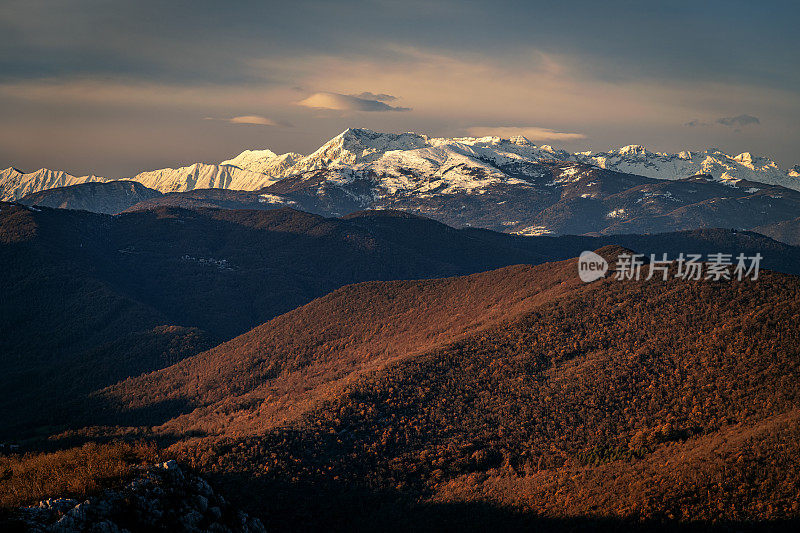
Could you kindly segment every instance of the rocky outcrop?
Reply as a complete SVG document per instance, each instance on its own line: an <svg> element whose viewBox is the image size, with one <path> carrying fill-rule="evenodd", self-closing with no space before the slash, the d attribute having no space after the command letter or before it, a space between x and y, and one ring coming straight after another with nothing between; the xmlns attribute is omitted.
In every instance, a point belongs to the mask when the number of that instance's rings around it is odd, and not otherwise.
<svg viewBox="0 0 800 533"><path fill-rule="evenodd" d="M18 508L9 527L28 531L68 533L76 532L117 533L143 531L242 533L260 533L266 531L260 520L234 508L203 479L184 470L174 460L144 468L141 474L121 488L107 490L82 502L67 498L53 498L41 501L37 506Z"/></svg>

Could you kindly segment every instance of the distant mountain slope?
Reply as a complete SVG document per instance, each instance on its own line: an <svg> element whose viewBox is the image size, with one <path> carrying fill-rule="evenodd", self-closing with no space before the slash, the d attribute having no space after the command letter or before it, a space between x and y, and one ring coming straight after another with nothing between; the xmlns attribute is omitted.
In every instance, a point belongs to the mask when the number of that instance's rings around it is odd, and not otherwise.
<svg viewBox="0 0 800 533"><path fill-rule="evenodd" d="M452 187L421 175L407 175L404 189L384 188L391 181L379 176L354 174L343 177L332 171L321 171L287 178L261 191L272 195L273 202L287 202L307 211L338 216L364 208L399 209L436 219L456 227L470 226L526 235L604 233L662 232L707 227L730 227L748 229L767 221L774 222L793 217L800 207L800 192L783 188L742 181L735 186L720 184L706 175L671 181L659 180L605 170L584 164L553 161L540 163L525 169L526 175L504 181L481 174L480 187L473 190L459 189L463 183L457 179Z"/></svg>
<svg viewBox="0 0 800 533"><path fill-rule="evenodd" d="M121 180L102 183L92 182L44 190L24 196L18 201L23 204L64 209L86 210L98 213L115 214L141 202L162 196L160 192L146 187L138 182Z"/></svg>
<svg viewBox="0 0 800 533"><path fill-rule="evenodd" d="M172 448L228 485L248 507L278 529L315 528L339 516L348 523L418 526L415 515L399 511L407 504L477 504L511 508L533 520L541 516L735 521L796 519L800 513L796 507L800 421L800 331L793 322L800 311L799 278L765 271L756 282L620 281L608 279L586 284L575 279L575 260L536 266L516 266L461 278L412 282L375 282L346 287L204 353L157 372L117 384L99 396L129 414L121 421L165 422L159 433L210 436ZM625 249L609 247L597 251L612 262Z"/></svg>
<svg viewBox="0 0 800 533"><path fill-rule="evenodd" d="M269 210L284 207L296 207L295 203L289 200L258 191L238 191L222 189L195 189L191 191L167 193L160 196L145 200L128 207L128 212L154 209L160 207L177 207L187 209L209 208L228 209L246 209Z"/></svg>
<svg viewBox="0 0 800 533"><path fill-rule="evenodd" d="M393 209L407 211L438 220L457 227L478 227L525 235L653 233L712 227L746 229L791 218L800 210L800 192L783 188L742 181L735 186L721 184L707 176L668 181L608 171L577 163L551 162L538 165L539 176L524 184L492 183L477 191L455 191L451 193L419 193L413 189L391 193L382 187L383 178L357 175L348 181L339 181L327 170L287 178L259 191L247 192L209 189L164 195L132 206L129 211L149 209L159 206L271 209L284 205L327 216L340 216L364 209Z"/></svg>
<svg viewBox="0 0 800 533"><path fill-rule="evenodd" d="M800 217L794 219L782 221L753 228L754 231L770 237L776 240L795 246L800 246Z"/></svg>

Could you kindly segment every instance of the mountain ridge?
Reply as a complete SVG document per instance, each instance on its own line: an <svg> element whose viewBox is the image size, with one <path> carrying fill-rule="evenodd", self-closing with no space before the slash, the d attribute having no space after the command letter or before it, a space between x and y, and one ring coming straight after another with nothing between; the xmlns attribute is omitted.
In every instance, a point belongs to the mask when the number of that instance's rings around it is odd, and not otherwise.
<svg viewBox="0 0 800 533"><path fill-rule="evenodd" d="M44 190L28 194L19 199L19 203L28 205L67 209L83 210L107 214L116 214L141 202L162 196L161 192L147 187L136 181L124 180L116 180L107 182L89 182Z"/></svg>
<svg viewBox="0 0 800 533"><path fill-rule="evenodd" d="M361 128L348 128L307 156L296 153L277 154L269 149L246 150L234 157L219 163L195 163L175 168L167 168L141 172L129 179L162 192L186 191L202 187L211 187L242 190L257 190L285 177L326 168L350 167L354 170L377 163L381 158L389 158L377 167L384 170L392 163L402 166L432 156L434 160L444 151L472 158L475 165L483 158L498 161L509 158L530 163L548 160L570 161L594 165L602 168L662 179L679 179L702 173L726 183L743 179L800 190L800 173L796 167L784 171L772 160L746 152L732 156L715 149L700 151L683 151L676 154L650 151L640 145L631 145L603 152L588 151L571 153L546 145L536 146L525 138L469 137L437 138L410 132L398 134L377 132ZM117 179L94 175L74 176L64 171L43 169L24 174L13 166L0 171L0 200L14 200L33 192L56 187L89 182L109 182ZM398 152L413 152L419 150L424 152L403 158Z"/></svg>
<svg viewBox="0 0 800 533"><path fill-rule="evenodd" d="M284 206L332 218L370 209L408 211L458 227L477 227L527 236L539 235L657 233L715 227L751 230L794 219L800 211L800 178L778 169L774 162L745 153L732 157L715 150L666 154L631 145L607 152L571 154L546 145L536 146L524 137L479 137L435 138L413 133L381 133L366 129L346 129L308 156L292 153L279 155L270 150L249 150L219 164L195 164L140 173L133 180L159 193L148 193L137 203L117 182L94 176L76 178L63 173L41 170L26 176L10 168L0 174L0 192L10 197L42 187L47 190L27 194L24 203L114 213L173 207L269 210ZM104 182L103 188L89 182Z"/></svg>

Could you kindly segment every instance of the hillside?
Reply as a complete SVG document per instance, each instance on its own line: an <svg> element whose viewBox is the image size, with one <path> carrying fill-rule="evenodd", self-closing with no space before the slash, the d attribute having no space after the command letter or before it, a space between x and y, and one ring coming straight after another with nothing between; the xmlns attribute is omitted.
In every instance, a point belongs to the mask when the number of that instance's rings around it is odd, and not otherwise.
<svg viewBox="0 0 800 533"><path fill-rule="evenodd" d="M177 326L161 312L120 291L92 271L91 263L106 252L103 235L110 217L82 212L42 209L38 211L4 203L0 207L0 270L3 274L3 296L0 306L0 406L4 413L0 434L7 436L19 429L59 424L66 414L64 402L129 376L161 368L211 346L210 335L197 328Z"/></svg>
<svg viewBox="0 0 800 533"><path fill-rule="evenodd" d="M776 520L796 518L798 360L797 277L765 271L757 282L579 282L574 260L543 263L614 243L644 253L715 252L763 254L763 266L797 273L799 250L749 231L711 230L653 235L524 237L476 229L456 229L406 213L371 211L333 220L287 209L261 211L156 209L113 216L2 203L0 210L0 261L7 284L2 305L3 439L46 436L67 430L65 444L115 436L147 437L210 479L271 529L288 530L300 523L317 530L333 519L352 525L398 520L411 526L424 522L477 529L496 520L521 527L544 523L556 529L595 520L685 519ZM620 248L601 249L611 260Z"/></svg>
<svg viewBox="0 0 800 533"><path fill-rule="evenodd" d="M95 398L115 406L123 423L163 424L155 431L195 437L172 447L187 462L208 473L269 526L282 530L302 524L314 530L335 519L351 525L397 520L408 526L439 519L440 524L477 529L499 509L509 509L503 519L521 526L545 519L564 519L726 521L746 530L746 520L779 521L798 518L800 331L797 326L799 278L764 271L758 282L622 281L607 279L585 285L575 278L575 260L530 267L511 267L468 277L416 282L377 282L350 286L273 320L225 344L166 369L115 385ZM447 511L433 519L425 506L461 506L476 518L465 524ZM623 250L611 247L599 251L612 260Z"/></svg>
<svg viewBox="0 0 800 533"><path fill-rule="evenodd" d="M235 209L268 210L294 206L293 202L275 201L270 194L263 194L258 191L236 191L224 189L196 189L186 192L177 192L169 193L133 204L126 209L130 212L156 209L160 207L176 207L186 209L210 208L223 209Z"/></svg>
<svg viewBox="0 0 800 533"><path fill-rule="evenodd" d="M4 281L0 315L1 406L7 414L0 428L2 436L47 425L64 426L73 415L68 401L119 380L174 363L348 283L371 279L423 278L479 271L510 263L541 262L544 257L533 252L484 243L437 223L427 221L430 240L414 245L371 234L369 225L327 219L288 210L259 212L161 210L113 217L74 211L0 204L0 266Z"/></svg>
<svg viewBox="0 0 800 533"><path fill-rule="evenodd" d="M19 202L26 205L40 206L64 209L83 210L108 214L116 214L144 201L162 196L160 192L148 188L137 182L120 180L103 183L91 182L63 187L48 189L27 195L21 198Z"/></svg>
<svg viewBox="0 0 800 533"><path fill-rule="evenodd" d="M782 242L795 246L800 246L800 217L793 219L756 227L752 230Z"/></svg>
<svg viewBox="0 0 800 533"><path fill-rule="evenodd" d="M644 253L666 253L675 258L680 251L762 254L764 268L800 273L800 250L752 233L713 230L645 236L572 237L522 237L474 229L457 230L434 221L399 212L368 211L342 219L328 219L287 209L260 211L156 209L112 217L84 212L2 204L0 208L0 264L4 273L4 297L0 306L0 340L3 395L0 402L8 414L0 433L51 425L67 428L75 422L69 401L125 378L161 368L227 340L344 285L371 280L414 279L462 275L517 264L533 264L575 256L583 250L616 243Z"/></svg>
<svg viewBox="0 0 800 533"><path fill-rule="evenodd" d="M124 383L112 390L114 401L140 412L152 404L180 405L194 412L181 418L179 427L209 433L252 433L293 420L364 371L379 369L395 360L426 351L517 314L533 305L548 300L551 291L560 292L565 284L574 287L581 283L573 270L565 267L554 271L550 264L537 267L517 266L466 277L423 281L371 282L345 287L286 314L163 372ZM253 398L280 397L279 406L263 405L264 413L253 419L250 408ZM243 405L244 427L235 422Z"/></svg>

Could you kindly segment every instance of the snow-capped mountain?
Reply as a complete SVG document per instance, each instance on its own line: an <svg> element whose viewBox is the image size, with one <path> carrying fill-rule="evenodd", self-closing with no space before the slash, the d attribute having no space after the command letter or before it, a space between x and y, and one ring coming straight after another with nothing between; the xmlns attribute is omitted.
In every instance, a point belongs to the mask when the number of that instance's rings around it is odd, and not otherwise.
<svg viewBox="0 0 800 533"><path fill-rule="evenodd" d="M221 188L239 190L257 190L271 185L280 179L316 171L332 171L329 179L348 181L357 173L380 176L382 187L389 191L412 190L424 195L433 191L444 194L460 191L478 191L493 183L519 184L536 173L536 167L540 162L557 160L584 163L611 170L653 178L675 180L698 174L706 174L721 182L734 184L741 179L800 190L800 170L797 166L787 171L780 169L774 161L747 153L731 156L714 149L700 152L685 151L675 154L652 152L641 146L633 145L605 152L569 153L546 145L536 146L523 137L504 139L496 137L470 138L433 138L413 133L391 134L362 129L347 129L307 156L295 153L277 154L269 150L246 150L235 157L217 164L196 163L188 166L143 172L129 179L162 192L180 192L203 188ZM37 191L89 182L106 182L112 179L93 175L78 177L63 172L43 169L30 173L24 173L12 167L0 172L0 199L13 200Z"/></svg>
<svg viewBox="0 0 800 533"><path fill-rule="evenodd" d="M586 152L569 155L569 159L584 162L608 169L662 179L678 179L696 174L707 174L721 181L734 183L741 179L800 190L800 174L795 170L784 171L773 161L767 158L754 156L748 152L730 156L716 149L701 151L685 151L675 154L652 152L639 145L632 145L606 152Z"/></svg>
<svg viewBox="0 0 800 533"><path fill-rule="evenodd" d="M106 178L95 176L76 177L61 171L48 170L43 168L31 173L25 173L13 167L0 171L0 200L11 201L19 199L26 195L44 190L80 184L90 182L106 182Z"/></svg>
<svg viewBox="0 0 800 533"><path fill-rule="evenodd" d="M164 193L190 191L195 189L218 188L237 190L255 190L274 184L278 180L267 174L246 170L232 165L196 163L188 166L143 172L128 180L138 182L147 187ZM42 169L29 173L24 173L12 167L0 171L0 201L14 201L30 194L50 189L94 182L105 183L116 180L93 175L77 177L62 171Z"/></svg>
<svg viewBox="0 0 800 533"><path fill-rule="evenodd" d="M795 218L800 211L800 174L797 167L783 172L774 162L745 153L732 157L715 150L674 154L655 153L636 145L606 152L569 153L544 145L539 147L523 137L433 138L413 133L380 133L365 129L347 129L307 156L291 153L279 155L269 150L246 151L219 164L196 164L185 167L144 172L131 179L167 195L147 199L140 208L162 205L263 209L287 206L328 216L341 216L364 209L398 209L417 213L457 226L474 226L527 235L669 231L702 227L752 228ZM97 176L74 177L64 173L41 170L28 175L11 168L2 172L0 186L3 199L17 199L33 191L92 181L111 181ZM219 197L220 188L231 194Z"/></svg>
<svg viewBox="0 0 800 533"><path fill-rule="evenodd" d="M263 150L246 150L232 159L221 162L220 165L225 165L237 167L242 170L275 176L284 176L298 161L304 157L302 154L292 153L288 153L280 155L276 154L270 150L267 149Z"/></svg>
<svg viewBox="0 0 800 533"><path fill-rule="evenodd" d="M800 190L800 166L784 171L771 159L753 156L749 151L732 157L716 149L701 151L683 151L677 154L652 152L639 145L632 145L604 152L587 152L571 153L546 145L536 146L523 137L504 139L498 137L466 138L433 138L413 133L394 134L380 133L365 129L349 129L326 143L315 152L305 157L292 153L279 156L268 150L244 152L235 158L221 163L235 165L241 169L266 173L277 179L318 170L338 170L344 175L351 171L371 171L387 179L400 181L386 184L389 189L395 185L408 189L409 170L415 174L442 178L442 182L451 185L444 190L479 189L484 183L475 180L475 170L491 181L514 178L495 171L498 164L508 167L517 167L524 173L527 166L543 161L560 160L590 164L606 169L653 178L675 180L699 174L708 175L724 183L735 184L737 180L748 180Z"/></svg>

